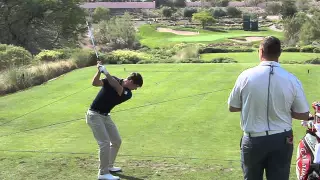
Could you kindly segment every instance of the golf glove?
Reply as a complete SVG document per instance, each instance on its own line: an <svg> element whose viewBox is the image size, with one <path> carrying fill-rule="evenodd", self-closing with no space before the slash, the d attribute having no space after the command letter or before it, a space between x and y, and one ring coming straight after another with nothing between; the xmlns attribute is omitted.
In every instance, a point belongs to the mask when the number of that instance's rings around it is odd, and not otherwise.
<svg viewBox="0 0 320 180"><path fill-rule="evenodd" d="M106 75L108 74L108 72L106 68L104 67L106 66L101 65L100 64L98 68L100 72Z"/></svg>

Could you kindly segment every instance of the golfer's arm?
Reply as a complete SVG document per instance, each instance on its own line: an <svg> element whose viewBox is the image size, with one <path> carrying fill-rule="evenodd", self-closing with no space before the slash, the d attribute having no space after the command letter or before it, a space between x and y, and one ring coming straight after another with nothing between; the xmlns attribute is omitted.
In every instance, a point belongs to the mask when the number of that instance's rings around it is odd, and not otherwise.
<svg viewBox="0 0 320 180"><path fill-rule="evenodd" d="M98 70L97 72L94 76L93 80L92 81L92 86L103 86L103 83L101 79L100 81L100 76L101 74Z"/></svg>
<svg viewBox="0 0 320 180"><path fill-rule="evenodd" d="M300 120L303 120L308 121L309 117L309 112L301 113L297 113L292 111L291 114L292 118Z"/></svg>
<svg viewBox="0 0 320 180"><path fill-rule="evenodd" d="M229 111L232 112L240 112L241 110L241 108L237 108L230 106L229 107Z"/></svg>
<svg viewBox="0 0 320 180"><path fill-rule="evenodd" d="M113 87L115 89L119 96L121 96L122 92L123 92L123 88L119 82L108 73L107 72L106 77L111 87Z"/></svg>

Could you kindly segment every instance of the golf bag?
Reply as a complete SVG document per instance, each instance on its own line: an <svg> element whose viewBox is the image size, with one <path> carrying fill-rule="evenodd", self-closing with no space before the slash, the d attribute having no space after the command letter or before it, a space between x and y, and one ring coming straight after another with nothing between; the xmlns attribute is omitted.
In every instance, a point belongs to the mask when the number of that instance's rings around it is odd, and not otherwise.
<svg viewBox="0 0 320 180"><path fill-rule="evenodd" d="M301 140L299 143L297 150L296 171L296 173L298 180L320 180L320 102L313 102L312 106L315 112L314 115L310 115L309 121L302 121L302 125L307 127L306 134Z"/></svg>

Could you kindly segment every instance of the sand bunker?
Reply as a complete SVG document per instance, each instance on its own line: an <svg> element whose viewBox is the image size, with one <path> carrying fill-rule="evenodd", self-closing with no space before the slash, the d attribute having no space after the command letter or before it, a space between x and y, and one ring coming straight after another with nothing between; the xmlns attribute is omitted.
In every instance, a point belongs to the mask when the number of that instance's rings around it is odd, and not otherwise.
<svg viewBox="0 0 320 180"><path fill-rule="evenodd" d="M168 28L157 28L157 31L160 32L167 32L179 35L198 35L199 33L199 32L183 31L175 30Z"/></svg>
<svg viewBox="0 0 320 180"><path fill-rule="evenodd" d="M249 37L244 37L240 39L241 38L234 38L236 39L230 38L230 40L237 42L243 43L247 43L256 41L260 41L263 40L264 37L258 36L247 36Z"/></svg>

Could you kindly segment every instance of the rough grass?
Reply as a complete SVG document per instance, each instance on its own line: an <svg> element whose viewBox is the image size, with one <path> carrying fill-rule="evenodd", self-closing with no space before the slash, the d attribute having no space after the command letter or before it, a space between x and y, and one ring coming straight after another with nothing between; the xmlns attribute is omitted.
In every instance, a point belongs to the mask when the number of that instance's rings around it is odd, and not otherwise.
<svg viewBox="0 0 320 180"><path fill-rule="evenodd" d="M226 180L241 179L242 175L239 160L239 141L242 133L239 126L239 113L228 113L226 101L236 78L241 71L256 64L166 64L144 65L120 65L106 66L113 75L124 77L133 71L141 72L145 82L143 87L134 93L133 99L115 108L112 112L112 117L119 129L123 142L117 162L125 171L119 175L124 179L132 180L149 179L153 180L162 179L199 179L203 180L212 179ZM99 89L91 86L91 80L96 70L95 66L70 72L54 81L30 89L0 98L0 151L0 179L52 179L56 180L73 179L96 179L98 161L96 143L89 128L85 123L84 116L86 111ZM288 70L298 76L302 82L309 102L320 99L320 95L316 86L320 81L318 67L309 65L282 65ZM299 121L294 121L295 148L305 131L300 125ZM292 163L291 179L295 180L294 155ZM311 73L307 75L307 69L311 69Z"/></svg>
<svg viewBox="0 0 320 180"><path fill-rule="evenodd" d="M16 67L1 71L0 76L0 95L5 95L3 94L11 93L31 87L37 85L41 84L51 79L68 72L76 68L76 64L72 61L56 61L58 62L43 63L38 65L32 66L28 66Z"/></svg>

